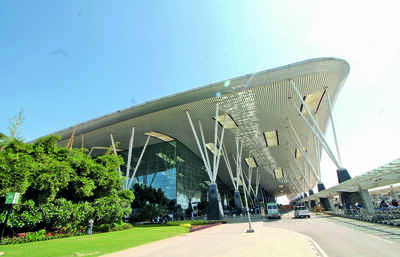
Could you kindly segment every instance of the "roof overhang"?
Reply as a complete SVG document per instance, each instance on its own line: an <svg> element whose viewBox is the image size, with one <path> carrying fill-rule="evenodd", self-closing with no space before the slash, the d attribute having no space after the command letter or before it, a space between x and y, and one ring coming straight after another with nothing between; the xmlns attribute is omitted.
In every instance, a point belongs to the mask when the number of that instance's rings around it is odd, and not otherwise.
<svg viewBox="0 0 400 257"><path fill-rule="evenodd" d="M365 173L352 179L346 181L330 188L322 191L307 198L304 200L315 200L322 197L330 197L337 194L341 192L357 192L361 190L366 190L398 183L400 182L400 159L396 159L396 160Z"/></svg>
<svg viewBox="0 0 400 257"><path fill-rule="evenodd" d="M213 142L214 134L215 104L220 103L221 114L226 111L239 128L226 129L224 143L230 157L236 150L235 138L239 137L244 147L243 156L251 155L255 160L262 174L261 179L261 186L277 195L295 193L289 181L294 179L298 180L298 172L295 168L294 150L296 145L288 129L288 119L292 122L298 133L303 143L311 144L313 137L294 109L293 105L300 107L301 105L288 81L293 80L300 91L305 96L323 90L327 91L334 102L349 72L349 64L344 60L332 58L319 58L305 61L273 69L245 75L149 102L94 119L54 133L62 137L60 144L65 145L76 126L74 146L81 146L81 138L84 138L85 147L89 148L95 146L107 146L111 144L109 134L112 133L116 141L120 142L119 148L127 149L132 126L135 127L135 147L144 145L145 137L144 132L155 131L165 134L182 142L200 157L185 111L189 111L194 122L198 119L202 121L206 142ZM321 99L316 116L321 129L325 132L328 116L326 99ZM277 130L279 137L279 145L270 147L266 145L264 132ZM221 161L219 175L227 185L231 185L229 174ZM277 181L273 171L277 168L284 168L284 179ZM317 166L318 158L310 153L312 162ZM279 192L283 189L277 186L285 183L285 192ZM157 143L157 139L151 139L150 144ZM312 182L316 182L315 178L311 178Z"/></svg>

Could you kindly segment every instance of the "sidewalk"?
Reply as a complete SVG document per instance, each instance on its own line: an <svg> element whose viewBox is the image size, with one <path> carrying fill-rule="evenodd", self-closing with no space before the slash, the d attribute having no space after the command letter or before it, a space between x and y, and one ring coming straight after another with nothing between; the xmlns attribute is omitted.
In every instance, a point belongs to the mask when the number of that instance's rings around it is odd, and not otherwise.
<svg viewBox="0 0 400 257"><path fill-rule="evenodd" d="M286 257L314 257L318 256L315 250L316 246L314 245L312 240L298 233L283 229L267 227L261 222L252 223L256 233L244 233L248 227L247 223L235 224L226 224L172 238L167 239L151 243L137 247L106 255L110 257L126 257L130 256L141 257L184 257L188 256L203 257L247 257L251 256Z"/></svg>

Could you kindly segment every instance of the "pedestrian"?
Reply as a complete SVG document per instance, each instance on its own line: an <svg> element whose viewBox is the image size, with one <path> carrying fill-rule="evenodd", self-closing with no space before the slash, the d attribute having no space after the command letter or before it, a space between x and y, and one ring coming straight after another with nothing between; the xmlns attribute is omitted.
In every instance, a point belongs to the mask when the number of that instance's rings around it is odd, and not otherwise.
<svg viewBox="0 0 400 257"><path fill-rule="evenodd" d="M88 235L91 235L92 233L92 232L94 221L95 220L91 219L88 221Z"/></svg>
<svg viewBox="0 0 400 257"><path fill-rule="evenodd" d="M380 208L387 208L388 206L386 202L384 201L386 200L382 200L380 204Z"/></svg>

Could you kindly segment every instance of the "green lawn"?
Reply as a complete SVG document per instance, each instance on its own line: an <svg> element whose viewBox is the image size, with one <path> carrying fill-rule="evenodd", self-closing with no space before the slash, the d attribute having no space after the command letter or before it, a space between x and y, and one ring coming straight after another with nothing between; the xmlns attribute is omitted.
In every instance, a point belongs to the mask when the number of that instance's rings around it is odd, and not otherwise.
<svg viewBox="0 0 400 257"><path fill-rule="evenodd" d="M105 233L73 237L36 242L20 244L0 246L0 252L4 252L4 257L12 256L19 257L44 257L49 256L53 257L58 256L66 257L79 256L99 256L108 253L114 252L144 244L149 242L163 239L182 234L187 233L189 229L187 227L179 226L156 226L150 227L142 226L122 231Z"/></svg>

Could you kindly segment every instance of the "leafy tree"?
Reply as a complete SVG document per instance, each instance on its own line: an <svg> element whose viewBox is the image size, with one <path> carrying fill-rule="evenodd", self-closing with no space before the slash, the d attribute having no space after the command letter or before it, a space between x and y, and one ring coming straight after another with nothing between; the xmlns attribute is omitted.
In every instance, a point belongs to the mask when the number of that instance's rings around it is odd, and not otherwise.
<svg viewBox="0 0 400 257"><path fill-rule="evenodd" d="M15 116L10 119L9 130L9 136L4 135L6 134L0 133L0 152L11 142L16 139L20 141L24 140L23 139L19 134L20 134L20 127L22 124L24 118L23 117L23 110L20 110L20 111L17 116Z"/></svg>
<svg viewBox="0 0 400 257"><path fill-rule="evenodd" d="M135 199L132 204L133 209L134 208L143 208L146 204L147 202L151 204L157 204L163 207L167 205L169 201L162 190L160 189L156 189L143 184L144 185L135 184L133 187L135 198Z"/></svg>
<svg viewBox="0 0 400 257"><path fill-rule="evenodd" d="M70 231L74 231L82 227L86 227L89 219L93 218L97 225L119 223L123 216L129 215L131 210L131 202L135 199L132 190L122 190L121 179L118 172L118 167L122 164L123 159L114 155L106 155L95 158L88 156L86 149L69 149L57 147L57 143L60 137L56 136L43 137L32 144L27 144L15 137L11 139L1 134L0 139L1 150L0 155L0 220L4 220L8 208L4 203L4 198L8 192L22 192L22 203L14 208L14 212L9 219L8 224L15 231L31 231L45 228L49 230L61 229Z"/></svg>
<svg viewBox="0 0 400 257"><path fill-rule="evenodd" d="M170 202L161 189L156 189L143 184L140 186L138 183L133 186L134 196L135 194L135 199L132 203L132 208L136 208L141 209L141 214L134 217L135 220L143 220L150 219L156 216L162 215L167 207L169 202Z"/></svg>
<svg viewBox="0 0 400 257"><path fill-rule="evenodd" d="M208 204L206 200L202 199L201 198L200 204L199 202L197 209L198 207L198 211L202 214L206 213L208 208Z"/></svg>
<svg viewBox="0 0 400 257"><path fill-rule="evenodd" d="M24 193L30 185L31 181L30 177L31 171L36 169L36 164L31 155L30 157L29 151L23 151L20 145L23 143L16 141L7 144L7 151L0 151L0 194L3 196L10 192L19 192Z"/></svg>

